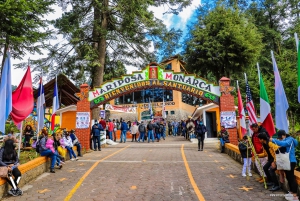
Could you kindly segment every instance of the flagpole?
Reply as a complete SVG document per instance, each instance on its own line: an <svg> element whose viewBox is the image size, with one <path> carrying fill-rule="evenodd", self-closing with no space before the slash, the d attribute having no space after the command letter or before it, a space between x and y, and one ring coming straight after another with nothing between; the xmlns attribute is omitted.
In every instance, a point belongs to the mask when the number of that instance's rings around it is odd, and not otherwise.
<svg viewBox="0 0 300 201"><path fill-rule="evenodd" d="M299 41L297 33L295 31L294 35L296 43L296 48L298 53L298 49Z"/></svg>
<svg viewBox="0 0 300 201"><path fill-rule="evenodd" d="M18 152L18 159L20 156L20 150L22 138L23 126L23 121L21 122L20 133L19 141Z"/></svg>
<svg viewBox="0 0 300 201"><path fill-rule="evenodd" d="M39 102L39 106L41 103L41 97L42 91L43 79L42 81L43 77L42 79L43 75L43 69L42 72L40 86L40 91L39 98L40 96ZM38 123L37 128L38 128L37 131L37 139L38 141L39 133L39 129L40 131L39 125L39 121L38 121L40 117L40 114L41 112L39 108L37 122Z"/></svg>
<svg viewBox="0 0 300 201"><path fill-rule="evenodd" d="M259 82L260 84L260 70L259 63L257 63L258 74Z"/></svg>

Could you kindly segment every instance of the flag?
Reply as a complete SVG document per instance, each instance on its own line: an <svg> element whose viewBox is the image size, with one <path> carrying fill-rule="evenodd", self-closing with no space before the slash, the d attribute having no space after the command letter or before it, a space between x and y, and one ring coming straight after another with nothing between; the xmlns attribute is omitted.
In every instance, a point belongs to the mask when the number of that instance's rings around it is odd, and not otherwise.
<svg viewBox="0 0 300 201"><path fill-rule="evenodd" d="M293 34L295 35L296 46L297 52L297 63L298 79L298 103L300 103L300 50L299 52L300 46L299 40L297 34L298 33Z"/></svg>
<svg viewBox="0 0 300 201"><path fill-rule="evenodd" d="M275 81L275 116L276 128L281 130L285 130L287 134L288 132L288 126L287 111L289 107L289 106L284 89L280 76L276 61L272 50L271 52L272 60L274 73Z"/></svg>
<svg viewBox="0 0 300 201"><path fill-rule="evenodd" d="M246 73L245 75L246 87L246 108L248 112L249 120L249 124L251 125L255 123L257 123L256 112L255 114L255 109L251 93L250 87L248 83L248 81L246 77Z"/></svg>
<svg viewBox="0 0 300 201"><path fill-rule="evenodd" d="M272 116L271 113L271 109L267 93L262 77L261 73L259 73L260 77L260 116L260 122L261 122L263 127L266 129L270 136L273 136L275 133L275 129Z"/></svg>
<svg viewBox="0 0 300 201"><path fill-rule="evenodd" d="M149 99L149 102L148 107L151 118L152 120L153 118L153 113L151 101Z"/></svg>
<svg viewBox="0 0 300 201"><path fill-rule="evenodd" d="M38 90L37 107L37 120L38 124L37 127L38 128L37 132L44 127L44 106L45 102L44 91L42 80L42 76L40 79L40 82Z"/></svg>
<svg viewBox="0 0 300 201"><path fill-rule="evenodd" d="M239 87L238 82L237 80L238 99L238 108L239 116L241 131L244 137L244 134L245 136L247 132L245 118L245 113L242 100Z"/></svg>
<svg viewBox="0 0 300 201"><path fill-rule="evenodd" d="M4 135L5 133L5 124L8 117L12 109L12 94L11 75L11 62L10 60L11 56L9 52L7 52L7 56L5 59L4 65L2 71L1 77L0 94L0 130Z"/></svg>
<svg viewBox="0 0 300 201"><path fill-rule="evenodd" d="M19 85L16 89L12 94L12 106L11 117L14 123L17 125L27 118L33 110L34 104L34 99L33 94L32 83L30 67L28 66L27 70L24 76Z"/></svg>
<svg viewBox="0 0 300 201"><path fill-rule="evenodd" d="M162 118L164 118L165 120L166 116L165 105L164 99L163 97L162 111Z"/></svg>
<svg viewBox="0 0 300 201"><path fill-rule="evenodd" d="M51 116L51 129L53 132L55 125L55 121L56 111L58 110L59 106L58 91L57 83L57 79L56 77L55 83L53 97L52 115Z"/></svg>

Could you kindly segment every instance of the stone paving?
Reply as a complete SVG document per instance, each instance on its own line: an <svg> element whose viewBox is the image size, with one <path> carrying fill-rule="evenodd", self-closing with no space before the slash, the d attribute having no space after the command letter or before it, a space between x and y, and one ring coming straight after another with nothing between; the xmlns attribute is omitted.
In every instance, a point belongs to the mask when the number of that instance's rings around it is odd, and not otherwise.
<svg viewBox="0 0 300 201"><path fill-rule="evenodd" d="M181 150L182 145L184 145L183 150L195 182L206 201L231 200L235 201L250 200L260 201L277 200L285 200L281 196L285 192L276 192L277 197L271 196L271 192L263 188L263 185L255 181L256 173L248 181L241 176L241 171L242 165L230 158L228 155L219 153L217 142L206 142L204 151L197 151L197 144L191 143L183 139L183 137L166 137L168 139L153 143L146 143L128 142L103 148L101 152L99 151L88 153L77 162L67 161L62 170L57 169L55 174L51 173L45 173L35 180L23 187L24 192L23 196L15 197L7 197L2 200L30 200L34 201L39 200L60 201L65 200L72 190L72 196L69 200L76 201L83 200L87 201L91 200L100 201L104 200L119 201L188 201L199 200L188 176L187 170L184 163ZM76 185L78 188L74 190L74 187L82 177L86 177L81 184ZM91 167L94 167L89 175L87 172Z"/></svg>

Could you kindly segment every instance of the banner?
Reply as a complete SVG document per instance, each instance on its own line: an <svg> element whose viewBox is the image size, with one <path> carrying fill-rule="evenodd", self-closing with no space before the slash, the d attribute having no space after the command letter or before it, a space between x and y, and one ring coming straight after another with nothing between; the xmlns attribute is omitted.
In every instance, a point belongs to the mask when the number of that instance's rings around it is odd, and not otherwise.
<svg viewBox="0 0 300 201"><path fill-rule="evenodd" d="M119 106L107 104L105 106L105 110L107 110L119 112L132 113L136 113L136 107L129 107L123 106Z"/></svg>
<svg viewBox="0 0 300 201"><path fill-rule="evenodd" d="M105 110L100 110L100 112L99 117L105 119Z"/></svg>
<svg viewBox="0 0 300 201"><path fill-rule="evenodd" d="M90 120L90 112L77 112L76 115L76 128L79 129L89 128Z"/></svg>
<svg viewBox="0 0 300 201"><path fill-rule="evenodd" d="M225 128L235 128L236 126L236 115L235 111L224 111L226 112L221 112L221 126L225 126Z"/></svg>

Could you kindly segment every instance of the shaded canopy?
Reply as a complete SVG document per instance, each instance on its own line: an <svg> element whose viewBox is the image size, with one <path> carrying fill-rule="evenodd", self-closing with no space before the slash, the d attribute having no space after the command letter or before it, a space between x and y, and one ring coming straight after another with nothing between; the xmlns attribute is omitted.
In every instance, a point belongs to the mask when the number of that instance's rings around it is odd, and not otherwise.
<svg viewBox="0 0 300 201"><path fill-rule="evenodd" d="M57 76L58 91L59 101L60 107L64 106L68 106L74 104L76 105L77 101L80 99L76 97L75 94L80 92L80 89L73 84L65 75L61 74ZM55 83L55 78L44 84L44 91L46 107L51 107L53 103L53 94ZM34 99L36 100L38 96L38 89L34 89Z"/></svg>

